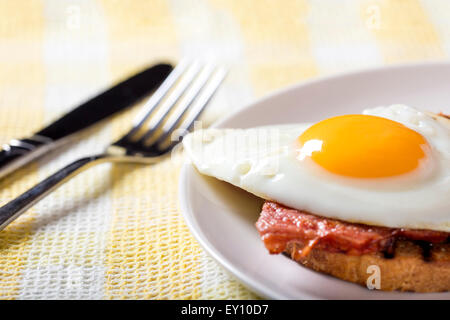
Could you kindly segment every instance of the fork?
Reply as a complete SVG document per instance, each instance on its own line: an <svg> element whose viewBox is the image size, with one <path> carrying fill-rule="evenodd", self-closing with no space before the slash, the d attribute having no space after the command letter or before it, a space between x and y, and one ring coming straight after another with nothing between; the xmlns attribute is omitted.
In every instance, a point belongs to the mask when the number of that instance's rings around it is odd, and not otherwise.
<svg viewBox="0 0 450 320"><path fill-rule="evenodd" d="M106 162L119 162L147 164L154 164L165 158L192 126L226 76L226 69L222 67L217 67L210 63L203 65L199 61L189 62L185 60L179 63L146 103L136 119L130 131L121 138L107 147L104 153L78 159L50 176L0 208L0 231L28 209L54 190L79 173L95 165Z"/></svg>

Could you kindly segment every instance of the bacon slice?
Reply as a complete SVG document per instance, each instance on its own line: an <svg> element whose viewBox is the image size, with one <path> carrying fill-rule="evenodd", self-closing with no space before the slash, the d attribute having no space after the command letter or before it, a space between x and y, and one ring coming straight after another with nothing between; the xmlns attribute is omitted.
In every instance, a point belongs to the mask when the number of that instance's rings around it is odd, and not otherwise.
<svg viewBox="0 0 450 320"><path fill-rule="evenodd" d="M360 255L378 252L390 253L397 238L436 243L446 242L449 238L450 234L446 232L442 232L426 230L403 229L380 227L345 222L338 220L326 218L283 206L274 202L266 201L263 206L261 215L256 224L257 228L266 247L270 253L279 253L284 252L288 244L296 243L303 247L299 255L306 256L312 248L318 248L334 252L339 252L351 255Z"/></svg>

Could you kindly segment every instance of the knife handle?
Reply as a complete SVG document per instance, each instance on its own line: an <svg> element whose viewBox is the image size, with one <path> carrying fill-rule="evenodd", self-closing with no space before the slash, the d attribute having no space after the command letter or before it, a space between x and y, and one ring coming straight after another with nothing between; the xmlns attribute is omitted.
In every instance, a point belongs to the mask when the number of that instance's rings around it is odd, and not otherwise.
<svg viewBox="0 0 450 320"><path fill-rule="evenodd" d="M94 97L91 98L38 132L36 134L40 136L49 137L55 141L66 137L90 126L127 107L136 103L156 89L165 78L169 75L173 68L168 64L157 64L131 77Z"/></svg>
<svg viewBox="0 0 450 320"><path fill-rule="evenodd" d="M0 179L13 171L66 142L72 135L132 105L153 91L169 74L173 70L172 66L168 64L160 63L146 69L117 84L111 88L90 99L41 130L32 137L18 140L11 140L9 144L3 145L3 150L0 149Z"/></svg>

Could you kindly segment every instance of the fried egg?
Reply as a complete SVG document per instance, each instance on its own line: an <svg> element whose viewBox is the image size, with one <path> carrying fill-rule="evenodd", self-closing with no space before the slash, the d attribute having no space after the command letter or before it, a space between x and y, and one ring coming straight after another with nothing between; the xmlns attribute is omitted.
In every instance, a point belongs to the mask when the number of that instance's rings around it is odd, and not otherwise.
<svg viewBox="0 0 450 320"><path fill-rule="evenodd" d="M393 105L365 110L360 114L344 115L330 118L319 122L259 127L248 129L210 129L198 130L184 137L183 145L189 157L199 172L225 181L267 200L275 201L290 207L322 216L350 222L397 228L427 229L450 232L450 126L444 121L405 105Z"/></svg>

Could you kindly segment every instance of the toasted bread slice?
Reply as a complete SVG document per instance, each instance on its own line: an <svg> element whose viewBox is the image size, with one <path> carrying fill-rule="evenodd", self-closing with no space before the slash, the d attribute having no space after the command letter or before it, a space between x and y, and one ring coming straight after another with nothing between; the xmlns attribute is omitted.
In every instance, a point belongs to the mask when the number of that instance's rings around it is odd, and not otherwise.
<svg viewBox="0 0 450 320"><path fill-rule="evenodd" d="M256 226L268 251L273 254L285 252L292 259L311 269L332 275L338 278L364 285L373 285L375 280L377 289L424 292L450 291L450 233L424 230L402 229L379 227L372 227L367 225L350 223L318 216L313 214L290 208L274 202L266 201L264 205Z"/></svg>
<svg viewBox="0 0 450 320"><path fill-rule="evenodd" d="M374 275L374 269L368 267L373 266L379 267L379 282L381 290L389 291L440 292L450 290L450 244L436 244L427 248L427 245L422 246L412 241L399 240L396 244L395 251L391 257L386 257L381 253L368 254L357 256L340 253L335 253L324 250L313 248L306 257L296 254L302 245L292 243L287 247L285 252L294 260L311 269L331 275L340 279L366 286L373 283L370 277Z"/></svg>

